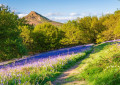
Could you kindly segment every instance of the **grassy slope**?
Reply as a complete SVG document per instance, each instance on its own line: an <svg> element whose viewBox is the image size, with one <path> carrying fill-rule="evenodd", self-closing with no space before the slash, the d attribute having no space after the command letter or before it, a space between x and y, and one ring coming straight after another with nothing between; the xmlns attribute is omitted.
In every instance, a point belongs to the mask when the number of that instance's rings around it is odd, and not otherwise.
<svg viewBox="0 0 120 85"><path fill-rule="evenodd" d="M82 80L82 81L85 80L88 84L89 85L120 85L120 80L119 82L120 78L120 46L118 44L104 43L105 44L101 44L94 47L94 52L91 54L90 54L89 58L86 59L82 61L82 62L76 70L79 70L79 73L75 75L71 75L67 80L67 81Z"/></svg>

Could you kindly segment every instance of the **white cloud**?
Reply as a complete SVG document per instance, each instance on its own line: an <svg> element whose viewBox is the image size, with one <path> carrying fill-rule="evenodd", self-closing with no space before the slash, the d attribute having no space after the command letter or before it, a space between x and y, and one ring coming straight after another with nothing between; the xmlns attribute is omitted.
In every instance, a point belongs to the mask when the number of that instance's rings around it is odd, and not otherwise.
<svg viewBox="0 0 120 85"><path fill-rule="evenodd" d="M69 20L74 20L78 18L76 17L80 17L81 18L85 16L57 16L55 17L48 17L49 19L60 22L65 22Z"/></svg>
<svg viewBox="0 0 120 85"><path fill-rule="evenodd" d="M18 17L21 18L27 15L28 14L18 14Z"/></svg>
<svg viewBox="0 0 120 85"><path fill-rule="evenodd" d="M4 4L0 4L0 8L1 7L3 6L4 7L8 6Z"/></svg>
<svg viewBox="0 0 120 85"><path fill-rule="evenodd" d="M71 20L76 19L76 17L66 16L67 17L63 16L65 17L54 17L55 20Z"/></svg>
<svg viewBox="0 0 120 85"><path fill-rule="evenodd" d="M90 14L83 12L85 13L81 13L81 16L88 16Z"/></svg>
<svg viewBox="0 0 120 85"><path fill-rule="evenodd" d="M113 12L108 11L103 14L112 14Z"/></svg>
<svg viewBox="0 0 120 85"><path fill-rule="evenodd" d="M53 16L62 16L62 14L60 13L47 13L49 14L44 15L48 17Z"/></svg>
<svg viewBox="0 0 120 85"><path fill-rule="evenodd" d="M73 12L68 14L60 13L49 13L45 14L46 17L52 20L60 22L65 22L69 20L74 20L78 18L76 17L80 17L81 18L85 16L89 16L91 14L87 13L77 13ZM92 12L92 14L93 14L93 13Z"/></svg>
<svg viewBox="0 0 120 85"><path fill-rule="evenodd" d="M60 22L65 22L69 20L73 20L77 18L77 17L81 17L80 18L85 16L81 16L81 14L72 12L72 13L67 14L61 13L51 13L45 14L46 17L52 20Z"/></svg>
<svg viewBox="0 0 120 85"><path fill-rule="evenodd" d="M72 12L74 13L71 13L68 15L73 16L77 16L81 14L76 13Z"/></svg>
<svg viewBox="0 0 120 85"><path fill-rule="evenodd" d="M0 4L0 8L2 5L3 4Z"/></svg>

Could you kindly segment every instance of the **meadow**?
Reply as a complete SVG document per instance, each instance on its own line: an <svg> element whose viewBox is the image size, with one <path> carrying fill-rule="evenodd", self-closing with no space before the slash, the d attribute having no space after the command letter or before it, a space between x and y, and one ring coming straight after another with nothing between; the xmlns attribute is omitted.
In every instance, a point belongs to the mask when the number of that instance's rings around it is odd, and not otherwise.
<svg viewBox="0 0 120 85"><path fill-rule="evenodd" d="M70 54L62 56L52 58L48 57L50 58L46 58L42 61L44 62L38 61L26 64L19 66L9 67L5 68L1 68L0 71L0 78L1 82L0 84L3 85L45 85L43 84L49 85L47 84L51 82L49 81L53 81L61 72L75 64L76 62L84 58L87 54L91 52L92 48L93 47L89 47L86 49L87 50L77 54Z"/></svg>
<svg viewBox="0 0 120 85"><path fill-rule="evenodd" d="M76 70L77 70L80 72L74 75L75 74L73 74L66 79L67 82L68 80L68 82L77 80L80 81L85 81L86 83L86 85L120 85L120 80L119 82L120 78L120 47L119 43L113 43L107 42L109 43L104 43L96 45L93 50L93 51L88 58L84 59ZM82 67L82 71L81 69Z"/></svg>

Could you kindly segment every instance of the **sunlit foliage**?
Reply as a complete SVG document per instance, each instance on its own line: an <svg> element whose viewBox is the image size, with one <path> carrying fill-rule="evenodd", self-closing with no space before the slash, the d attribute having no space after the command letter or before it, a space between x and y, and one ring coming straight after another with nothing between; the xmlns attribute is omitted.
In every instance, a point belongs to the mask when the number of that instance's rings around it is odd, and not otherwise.
<svg viewBox="0 0 120 85"><path fill-rule="evenodd" d="M51 24L47 23L42 23L44 24L40 24L35 27L32 34L34 49L34 51L38 51L39 52L43 51L52 50L58 47L59 45L59 40L61 39L59 35L60 35L58 28Z"/></svg>
<svg viewBox="0 0 120 85"><path fill-rule="evenodd" d="M19 24L22 24L22 22L20 22L20 20L17 15L16 15L7 8L9 7L5 7L3 4L0 8L0 61L3 60L7 60L11 59L15 57L20 57L24 54L26 53L25 47L24 47L22 43L22 39L19 37L20 31L18 28Z"/></svg>

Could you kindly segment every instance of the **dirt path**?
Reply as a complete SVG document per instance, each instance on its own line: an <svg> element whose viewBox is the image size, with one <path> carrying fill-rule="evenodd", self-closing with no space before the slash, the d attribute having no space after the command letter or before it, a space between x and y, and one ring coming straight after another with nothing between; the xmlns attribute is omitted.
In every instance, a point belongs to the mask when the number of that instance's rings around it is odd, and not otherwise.
<svg viewBox="0 0 120 85"><path fill-rule="evenodd" d="M76 81L78 80L74 81L66 81L67 77L68 78L72 75L80 74L80 70L82 70L86 65L85 63L79 70L75 69L78 68L82 60L78 62L75 64L75 65L64 72L54 81L53 80L52 85L86 85L86 82L84 81ZM89 57L89 55L87 55L85 59ZM83 60L84 60L84 59L83 58Z"/></svg>

